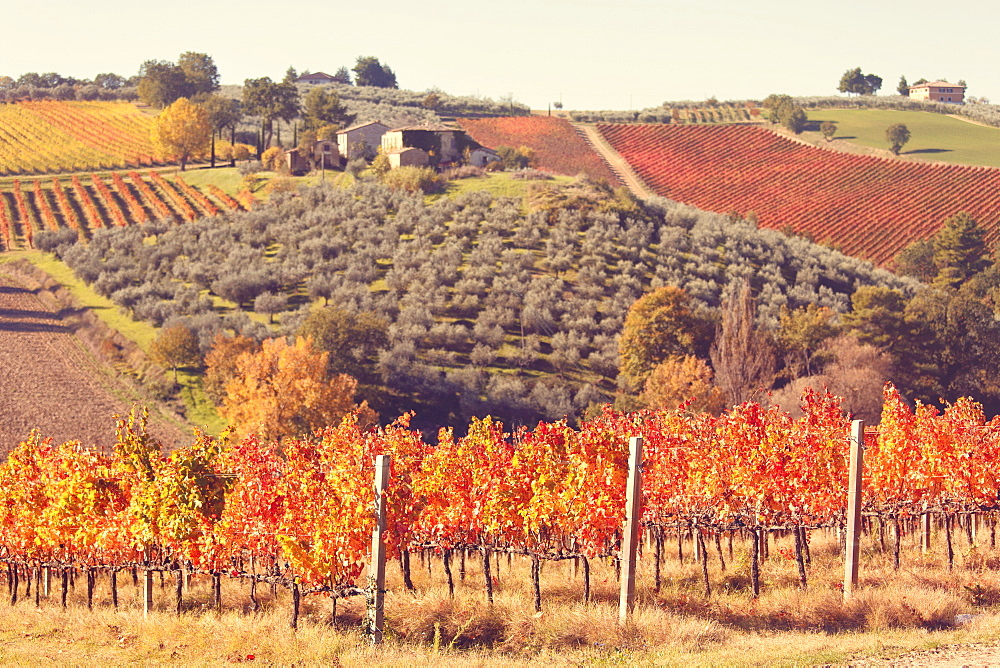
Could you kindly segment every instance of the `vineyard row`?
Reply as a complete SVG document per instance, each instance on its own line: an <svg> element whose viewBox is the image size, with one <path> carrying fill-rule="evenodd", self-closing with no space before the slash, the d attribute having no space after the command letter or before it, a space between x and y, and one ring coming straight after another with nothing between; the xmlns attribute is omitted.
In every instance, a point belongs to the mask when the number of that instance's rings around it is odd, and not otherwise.
<svg viewBox="0 0 1000 668"><path fill-rule="evenodd" d="M505 552L541 560L612 558L621 550L628 464L625 442L634 435L644 438L640 522L653 533L690 532L701 541L726 533L747 536L759 551L763 533L787 532L808 544L808 530L844 526L849 424L837 398L806 391L801 419L748 402L717 417L674 411L619 413L610 410L574 429L559 421L509 433L490 419L474 421L460 439L445 429L432 446L402 418L386 428L364 431L353 417L308 437L271 444L253 436L239 442L197 434L193 443L164 457L146 434L143 417L120 420L114 453L108 456L73 443L54 445L35 435L14 449L0 469L0 559L30 567L42 564L81 568L191 569L267 581L337 595L354 589L367 560L374 521L371 482L377 455L392 456L392 483L379 503L389 511L384 536L388 558L405 558L410 550ZM963 398L942 412L928 406L908 407L890 386L878 431L866 437L863 507L871 520L900 530L935 512L949 529L956 517L997 510L1000 482L994 463L1000 453L1000 421L986 421L979 405Z"/></svg>
<svg viewBox="0 0 1000 668"><path fill-rule="evenodd" d="M0 106L0 175L23 175L150 166L164 163L152 145L150 135L154 120L129 103L32 101Z"/></svg>
<svg viewBox="0 0 1000 668"><path fill-rule="evenodd" d="M660 125L604 125L599 126L600 132L656 194L718 213L755 214L761 227L787 229L818 241L832 243L847 253L884 264L910 243L932 236L948 217L964 210L988 230L988 240L995 241L1000 233L1000 169L910 162L830 151L799 144L760 127L740 126L699 127Z"/></svg>
<svg viewBox="0 0 1000 668"><path fill-rule="evenodd" d="M199 217L214 215L221 211L245 208L250 203L242 204L215 186L209 186L206 193L189 184L179 175L168 178L152 170L145 177L134 171L125 176L115 171L109 180L96 174L81 179L77 174L68 180L57 178L26 181L14 179L10 190L0 190L0 241L4 250L33 247L34 235L41 230L74 229L83 241L95 230L105 227L138 224L160 218L189 221Z"/></svg>

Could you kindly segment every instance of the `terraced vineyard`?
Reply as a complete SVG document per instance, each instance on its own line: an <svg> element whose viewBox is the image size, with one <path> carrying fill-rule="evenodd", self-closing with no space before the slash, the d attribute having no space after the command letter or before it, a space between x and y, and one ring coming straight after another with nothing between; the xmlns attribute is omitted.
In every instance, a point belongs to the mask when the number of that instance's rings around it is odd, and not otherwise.
<svg viewBox="0 0 1000 668"><path fill-rule="evenodd" d="M459 123L475 141L492 148L507 146L515 148L525 146L534 150L536 166L541 169L573 177L583 172L593 179L603 180L615 186L620 185L620 181L593 148L580 136L569 122L562 118L537 116L521 117L502 117L482 119L459 119Z"/></svg>
<svg viewBox="0 0 1000 668"><path fill-rule="evenodd" d="M787 229L820 242L832 243L847 253L884 264L911 242L933 236L946 217L965 210L988 230L988 240L993 243L1000 233L1000 168L927 164L834 152L804 145L754 126L694 126L601 124L597 127L613 148L620 153L652 190L661 196L715 212L755 213L762 228Z"/></svg>
<svg viewBox="0 0 1000 668"><path fill-rule="evenodd" d="M77 231L81 239L86 239L93 230L104 227L140 224L158 218L170 218L180 221L216 214L223 210L248 209L252 202L246 200L241 203L214 186L204 192L187 183L180 174L168 178L157 172L150 172L145 176L134 171L124 174L115 171L110 178L94 174L87 176L74 175L69 179L55 177L26 180L14 179L9 189L0 189L0 246L3 250L32 247L35 234L42 229L54 230L69 228Z"/></svg>
<svg viewBox="0 0 1000 668"><path fill-rule="evenodd" d="M0 175L22 175L149 166L163 163L149 138L155 119L129 102L77 102L32 101L0 105Z"/></svg>

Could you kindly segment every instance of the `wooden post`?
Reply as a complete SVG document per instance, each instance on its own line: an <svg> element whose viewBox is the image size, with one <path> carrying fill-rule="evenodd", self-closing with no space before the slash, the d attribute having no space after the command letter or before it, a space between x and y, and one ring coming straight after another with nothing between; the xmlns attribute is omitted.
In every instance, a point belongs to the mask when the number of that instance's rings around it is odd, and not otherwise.
<svg viewBox="0 0 1000 668"><path fill-rule="evenodd" d="M864 436L864 422L856 419L852 424L850 440L849 481L846 526L846 552L843 591L844 599L849 600L858 581L858 565L860 541L861 518L862 482Z"/></svg>
<svg viewBox="0 0 1000 668"><path fill-rule="evenodd" d="M921 552L926 555L930 550L931 544L932 522L931 513L926 511L920 517L920 536Z"/></svg>
<svg viewBox="0 0 1000 668"><path fill-rule="evenodd" d="M386 502L385 493L388 486L391 462L391 455L379 455L376 460L374 482L374 496L376 524L372 536L371 564L369 568L368 585L368 630L372 644L379 644L383 641L385 573L385 546L383 535L386 525Z"/></svg>
<svg viewBox="0 0 1000 668"><path fill-rule="evenodd" d="M639 534L639 521L641 510L641 471L643 438L639 437L631 437L629 444L630 453L629 464L629 475L627 484L626 509L620 558L622 568L619 613L619 622L625 624L634 605L636 557Z"/></svg>
<svg viewBox="0 0 1000 668"><path fill-rule="evenodd" d="M143 571L142 582L143 611L144 618L148 618L153 606L153 574L152 570L146 569Z"/></svg>

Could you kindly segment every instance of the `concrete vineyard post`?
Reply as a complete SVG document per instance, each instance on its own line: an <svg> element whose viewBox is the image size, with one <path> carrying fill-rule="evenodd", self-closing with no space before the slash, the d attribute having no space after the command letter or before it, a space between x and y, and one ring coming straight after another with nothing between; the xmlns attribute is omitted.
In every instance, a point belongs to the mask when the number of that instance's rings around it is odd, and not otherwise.
<svg viewBox="0 0 1000 668"><path fill-rule="evenodd" d="M379 644L383 641L384 613L385 567L386 552L383 534L386 526L386 500L385 493L388 486L391 462L391 455L379 455L376 460L374 481L375 525L372 535L371 563L369 572L368 615L368 624L370 640L374 644Z"/></svg>
<svg viewBox="0 0 1000 668"><path fill-rule="evenodd" d="M153 607L153 571L147 568L143 572L142 592L143 600L143 613L144 617L148 617Z"/></svg>
<svg viewBox="0 0 1000 668"><path fill-rule="evenodd" d="M631 437L629 444L629 473L626 496L626 511L620 558L622 568L619 613L619 623L625 623L634 606L635 592L635 576L637 548L640 530L639 521L641 510L641 470L643 437Z"/></svg>
<svg viewBox="0 0 1000 668"><path fill-rule="evenodd" d="M858 563L860 552L862 481L864 438L864 423L860 419L852 422L850 441L849 476L848 496L846 526L846 553L843 589L844 600L849 600L858 581Z"/></svg>

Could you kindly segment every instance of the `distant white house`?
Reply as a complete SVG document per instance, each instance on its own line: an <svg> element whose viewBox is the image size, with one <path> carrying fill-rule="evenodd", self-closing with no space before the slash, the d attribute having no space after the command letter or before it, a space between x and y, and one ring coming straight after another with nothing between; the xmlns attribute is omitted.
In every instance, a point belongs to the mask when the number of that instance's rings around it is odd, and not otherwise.
<svg viewBox="0 0 1000 668"><path fill-rule="evenodd" d="M942 81L934 81L915 85L909 87L909 97L913 99L955 104L963 104L966 86L961 84L954 84Z"/></svg>
<svg viewBox="0 0 1000 668"><path fill-rule="evenodd" d="M305 73L298 77L294 82L299 84L320 85L333 83L337 80L332 76L322 72L318 72L314 73Z"/></svg>
<svg viewBox="0 0 1000 668"><path fill-rule="evenodd" d="M388 126L376 121L354 125L337 133L337 141L340 155L348 161L359 157L370 159L374 157L377 149L381 144L382 136L391 129Z"/></svg>

